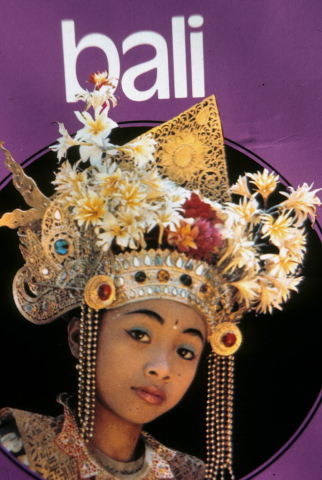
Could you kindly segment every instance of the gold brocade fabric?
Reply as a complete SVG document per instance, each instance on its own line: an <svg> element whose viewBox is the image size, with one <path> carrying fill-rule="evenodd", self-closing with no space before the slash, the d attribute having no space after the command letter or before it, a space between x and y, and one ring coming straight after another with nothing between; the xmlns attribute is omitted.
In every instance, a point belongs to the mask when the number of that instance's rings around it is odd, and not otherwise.
<svg viewBox="0 0 322 480"><path fill-rule="evenodd" d="M3 423L16 423L31 470L42 476L45 480L127 480L164 480L168 479L179 480L202 480L204 476L204 465L202 461L196 458L167 448L161 444L147 433L143 433L143 438L145 445L145 457L143 466L138 472L127 474L118 473L114 475L103 468L89 452L78 435L78 431L75 419L71 411L65 406L65 412L64 423L61 417L54 418L13 409L3 409L0 413L0 428Z"/></svg>

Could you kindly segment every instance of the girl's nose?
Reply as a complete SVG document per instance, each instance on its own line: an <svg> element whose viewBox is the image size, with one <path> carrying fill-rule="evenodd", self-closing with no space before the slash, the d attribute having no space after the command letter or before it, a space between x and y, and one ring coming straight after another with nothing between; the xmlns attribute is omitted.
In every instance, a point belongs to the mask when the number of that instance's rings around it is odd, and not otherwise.
<svg viewBox="0 0 322 480"><path fill-rule="evenodd" d="M166 381L171 378L169 358L167 352L154 350L152 357L146 364L144 368L144 372L147 377L152 376L156 377L160 380L164 380Z"/></svg>

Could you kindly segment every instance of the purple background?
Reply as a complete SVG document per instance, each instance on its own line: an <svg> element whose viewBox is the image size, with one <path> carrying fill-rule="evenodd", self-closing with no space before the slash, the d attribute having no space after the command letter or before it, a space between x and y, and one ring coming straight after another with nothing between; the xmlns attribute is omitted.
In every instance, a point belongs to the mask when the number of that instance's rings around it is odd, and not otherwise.
<svg viewBox="0 0 322 480"><path fill-rule="evenodd" d="M304 181L322 187L322 167L320 156L322 141L322 54L322 3L317 0L204 0L200 6L192 0L136 0L102 1L64 0L15 0L11 3L0 0L1 35L0 40L0 137L18 162L22 162L57 139L58 133L54 120L63 121L70 132L74 132L81 127L72 112L82 106L66 103L63 65L61 20L75 20L76 42L89 33L103 33L113 40L119 52L122 76L129 67L148 60L155 56L152 47L139 46L122 55L122 40L136 31L151 30L160 34L167 40L169 56L170 86L170 99L160 101L156 96L144 102L132 102L123 93L120 85L116 92L120 98L119 106L110 114L114 120L127 122L135 120L146 122L168 120L200 100L191 96L191 80L188 72L188 98L178 99L174 97L171 35L171 18L176 15L185 16L188 69L189 73L189 36L188 17L193 14L204 15L204 25L195 31L203 31L205 60L205 96L215 93L219 107L225 136L251 150L275 168L295 187ZM278 460L257 476L255 480L280 479L321 479L321 439L322 415L321 408L312 421L292 446ZM106 58L102 51L92 48L81 52L77 66L78 80L86 88L85 80L92 71L106 68ZM13 467L12 462L0 453L1 480L24 480L30 477L26 473ZM152 72L138 79L137 88L146 89L153 85L155 77ZM7 170L0 164L0 180L7 174Z"/></svg>

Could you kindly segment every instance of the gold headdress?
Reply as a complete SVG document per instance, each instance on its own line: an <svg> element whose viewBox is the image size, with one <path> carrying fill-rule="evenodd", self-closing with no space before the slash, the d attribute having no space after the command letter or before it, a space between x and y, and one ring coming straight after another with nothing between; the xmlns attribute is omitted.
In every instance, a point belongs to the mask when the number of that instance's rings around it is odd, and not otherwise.
<svg viewBox="0 0 322 480"><path fill-rule="evenodd" d="M16 275L13 288L15 301L21 313L29 320L38 324L48 323L77 306L82 306L80 350L79 415L82 434L86 440L92 435L94 420L96 343L98 331L98 311L145 299L168 298L184 303L198 310L208 322L208 337L213 350L209 365L209 399L207 413L207 442L208 462L206 478L215 478L218 471L227 468L233 478L231 466L231 437L233 373L233 355L241 343L241 335L236 325L245 311L270 312L286 301L301 279L297 273L305 251L305 235L302 225L309 214L314 222L315 206L320 204L315 191L305 184L296 191L292 189L284 202L266 211L267 198L276 188L278 176L267 171L240 177L230 191L243 197L239 204L230 203L222 130L215 97L209 97L182 114L123 146L112 145L108 139L109 132L117 125L108 117L109 102L116 103L113 83L105 73L94 75L95 91L78 96L87 103L86 111L75 114L84 125L72 139L62 123L58 125L62 137L52 149L57 151L60 161L70 146L79 145L81 159L73 167L66 160L54 180L56 194L47 199L5 149L7 167L12 171L14 184L32 208L26 212L16 210L3 216L0 225L18 228L25 265ZM272 252L262 254L263 244L274 246ZM82 171L81 163L89 160L90 166ZM94 119L87 111L91 105L95 111ZM252 192L247 178L254 186Z"/></svg>

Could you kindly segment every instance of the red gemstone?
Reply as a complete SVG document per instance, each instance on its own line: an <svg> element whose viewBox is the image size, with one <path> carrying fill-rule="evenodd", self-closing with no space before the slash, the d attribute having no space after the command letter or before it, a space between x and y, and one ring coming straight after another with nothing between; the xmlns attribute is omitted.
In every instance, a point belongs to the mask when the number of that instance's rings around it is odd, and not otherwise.
<svg viewBox="0 0 322 480"><path fill-rule="evenodd" d="M98 288L97 292L99 299L103 301L108 300L112 292L112 289L110 285L106 284L101 284Z"/></svg>
<svg viewBox="0 0 322 480"><path fill-rule="evenodd" d="M228 332L222 336L221 339L222 343L227 347L231 347L236 344L237 339L236 335L232 332Z"/></svg>

